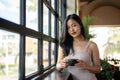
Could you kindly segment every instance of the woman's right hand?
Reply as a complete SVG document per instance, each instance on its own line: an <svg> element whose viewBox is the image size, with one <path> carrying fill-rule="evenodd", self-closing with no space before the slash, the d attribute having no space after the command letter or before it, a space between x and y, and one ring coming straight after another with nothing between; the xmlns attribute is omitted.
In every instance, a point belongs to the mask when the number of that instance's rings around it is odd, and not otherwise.
<svg viewBox="0 0 120 80"><path fill-rule="evenodd" d="M60 61L60 64L62 68L66 68L68 65L67 63L67 59L66 58L62 58L64 59Z"/></svg>
<svg viewBox="0 0 120 80"><path fill-rule="evenodd" d="M68 59L64 58L57 63L57 67L56 67L58 71L60 71L68 66L67 61L67 60Z"/></svg>

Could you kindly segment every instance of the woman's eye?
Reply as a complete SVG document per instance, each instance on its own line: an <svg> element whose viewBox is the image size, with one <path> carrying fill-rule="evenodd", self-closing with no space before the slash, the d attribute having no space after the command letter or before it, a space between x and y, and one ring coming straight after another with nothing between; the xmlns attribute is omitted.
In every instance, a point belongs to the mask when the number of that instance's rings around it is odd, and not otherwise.
<svg viewBox="0 0 120 80"><path fill-rule="evenodd" d="M74 27L76 27L75 23L73 26Z"/></svg>

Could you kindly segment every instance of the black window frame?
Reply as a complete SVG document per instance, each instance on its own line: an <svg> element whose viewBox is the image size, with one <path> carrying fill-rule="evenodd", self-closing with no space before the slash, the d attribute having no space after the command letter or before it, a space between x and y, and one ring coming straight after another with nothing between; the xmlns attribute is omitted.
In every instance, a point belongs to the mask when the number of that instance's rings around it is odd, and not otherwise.
<svg viewBox="0 0 120 80"><path fill-rule="evenodd" d="M20 34L20 48L19 52L20 50L19 57L19 80L29 80L36 77L37 76L39 76L45 72L45 71L49 71L51 69L49 68L55 67L57 60L58 47L59 31L59 27L62 27L58 25L61 23L62 24L64 17L65 19L66 13L66 0L54 0L54 9L51 5L51 0L38 0L38 31L36 31L26 27L26 0L20 0L20 24L17 24L8 20L4 19L0 17L0 29L8 31L13 32ZM27 76L25 76L25 54L26 54L25 50L25 46L26 40L25 39L27 36L35 38L38 40L38 71ZM49 35L47 35L43 34L43 5L44 3L49 10L49 18L48 22L49 26ZM44 69L43 66L43 40L48 41L49 45L48 44L49 61L49 65L48 67ZM54 23L54 27L55 25L54 30L55 38L52 38L51 35L51 14L53 14L55 16L54 21L55 19ZM54 52L55 62L52 66L51 64L51 60L50 57L51 59L50 53L51 55L51 43L55 43L54 50L55 50ZM60 7L58 6L60 1L61 1L61 3ZM59 13L59 8L61 8L61 13Z"/></svg>

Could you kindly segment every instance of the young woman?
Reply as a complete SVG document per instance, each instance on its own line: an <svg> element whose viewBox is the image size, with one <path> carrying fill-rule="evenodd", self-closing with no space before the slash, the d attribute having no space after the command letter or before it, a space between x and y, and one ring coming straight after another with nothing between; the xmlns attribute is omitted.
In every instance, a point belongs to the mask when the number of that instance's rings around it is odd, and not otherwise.
<svg viewBox="0 0 120 80"><path fill-rule="evenodd" d="M91 41L87 40L84 29L82 22L80 18L80 17L75 14L70 14L72 15L68 15L64 23L63 30L62 28L62 33L60 38L60 42L58 58L56 66L56 68L59 72L60 71L65 68L67 68L70 73L71 73L74 80L97 80L97 77L96 79L95 74L100 72L100 68L101 68L100 64L99 51L97 46L96 43ZM68 61L71 59L76 59L77 63L75 63L74 67L72 64L72 66L68 64Z"/></svg>

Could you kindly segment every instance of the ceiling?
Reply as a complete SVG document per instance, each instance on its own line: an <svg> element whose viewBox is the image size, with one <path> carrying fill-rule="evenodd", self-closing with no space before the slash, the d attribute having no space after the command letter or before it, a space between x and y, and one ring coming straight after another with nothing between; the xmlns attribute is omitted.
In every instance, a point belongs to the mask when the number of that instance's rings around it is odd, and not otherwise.
<svg viewBox="0 0 120 80"><path fill-rule="evenodd" d="M85 16L89 15L95 18L94 19L92 22L93 25L120 25L120 0L95 0L93 1L88 4L84 2L85 3L78 1L78 8L77 8L79 16L81 17L85 17Z"/></svg>

